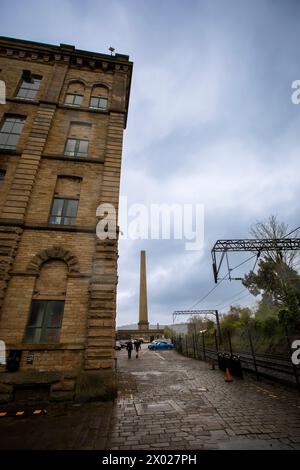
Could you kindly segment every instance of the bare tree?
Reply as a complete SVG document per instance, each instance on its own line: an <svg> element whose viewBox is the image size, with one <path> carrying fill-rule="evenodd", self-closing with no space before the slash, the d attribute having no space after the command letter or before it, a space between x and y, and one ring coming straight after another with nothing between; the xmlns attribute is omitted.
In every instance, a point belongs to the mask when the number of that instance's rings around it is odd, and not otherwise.
<svg viewBox="0 0 300 470"><path fill-rule="evenodd" d="M271 215L267 221L263 221L257 222L251 226L250 233L254 238L259 239L274 239L283 238L288 235L291 230L287 224L283 222L278 222L276 215ZM300 258L299 255L299 251L293 251L289 252L285 252L281 253L275 252L271 252L260 255L264 260L271 259L276 263L284 262L288 266L291 268L296 268L299 263ZM299 238L299 229L291 234L291 238Z"/></svg>

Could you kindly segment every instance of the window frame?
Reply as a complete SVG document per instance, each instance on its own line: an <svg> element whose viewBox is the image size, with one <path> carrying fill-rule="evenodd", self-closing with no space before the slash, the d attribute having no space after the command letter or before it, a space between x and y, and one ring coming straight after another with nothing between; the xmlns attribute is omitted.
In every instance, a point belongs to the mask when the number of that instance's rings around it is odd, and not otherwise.
<svg viewBox="0 0 300 470"><path fill-rule="evenodd" d="M72 137L68 137L66 141L64 153L64 155L74 157L81 157L83 158L88 157L88 153L89 141L88 139L80 139ZM70 151L67 151L68 142L70 141L75 141L75 147L74 152ZM86 153L82 152L79 152L80 144L82 142L87 142L87 149Z"/></svg>
<svg viewBox="0 0 300 470"><path fill-rule="evenodd" d="M7 137L5 145L0 143L0 149L15 150L16 150L21 135L23 131L24 126L26 119L26 117L17 115L12 115L6 114L8 115L4 115L1 125L0 132L0 136L2 135L6 135ZM15 144L13 145L7 144L8 140L9 140L9 136L13 136L11 135L18 136L18 138ZM12 128L9 132L2 129L6 126L5 125L9 123L9 120L14 120L13 125L12 123ZM19 133L15 132L12 132L13 128L16 124L20 124L21 125L21 129Z"/></svg>
<svg viewBox="0 0 300 470"><path fill-rule="evenodd" d="M89 108L94 109L107 110L108 108L108 98L99 96L92 95L90 98L89 107ZM96 106L92 106L91 103L92 99L97 99L98 101L98 105ZM104 107L99 106L100 102L100 100L105 100L106 102L106 106Z"/></svg>
<svg viewBox="0 0 300 470"><path fill-rule="evenodd" d="M76 225L79 203L79 197L71 197L56 195L54 195L52 202L52 204L49 217L48 219L48 223L52 225L64 225L62 226L68 225L72 226ZM70 216L66 215L68 207L68 201L77 201L76 211L76 215L74 216ZM63 202L61 215L57 215L53 213L54 205L56 200L62 200ZM56 218L54 219L60 218L60 222L53 222L52 223L51 218ZM65 219L74 219L69 223L64 223Z"/></svg>
<svg viewBox="0 0 300 470"><path fill-rule="evenodd" d="M41 82L43 77L39 75L33 74L30 75L30 80L38 81L39 82L37 88L30 87L30 85L34 84L35 83L31 83L28 79L27 80L23 73L22 77L15 96L17 98L23 100L35 101L40 89ZM26 96L28 95L30 91L35 91L34 97L30 97ZM25 96L19 96L19 94L21 90L26 91ZM27 84L28 86L25 85Z"/></svg>
<svg viewBox="0 0 300 470"><path fill-rule="evenodd" d="M84 100L84 95L77 93L69 93L67 92L65 96L64 106L65 105L75 107L80 107L82 106L83 98ZM76 97L81 97L81 101L80 104L75 104L74 101ZM69 103L66 101L68 96L72 96L73 98L73 103Z"/></svg>
<svg viewBox="0 0 300 470"><path fill-rule="evenodd" d="M59 344L64 314L65 300L47 299L32 299L27 323L25 333L24 343L28 344ZM59 320L60 320L59 326L49 326L49 321L53 312L48 306L52 302L59 302L61 306L60 313L59 311L60 316ZM44 304L42 314L41 326L31 326L33 310L37 302ZM47 338L47 334L49 330L57 330L57 341L51 341ZM29 341L29 333L34 330L33 338L37 330L40 330L39 341Z"/></svg>

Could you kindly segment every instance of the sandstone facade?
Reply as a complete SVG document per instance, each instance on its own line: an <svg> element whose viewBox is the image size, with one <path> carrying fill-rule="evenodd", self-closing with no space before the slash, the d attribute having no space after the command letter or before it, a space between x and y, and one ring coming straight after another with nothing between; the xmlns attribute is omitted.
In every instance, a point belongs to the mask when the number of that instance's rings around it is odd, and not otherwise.
<svg viewBox="0 0 300 470"><path fill-rule="evenodd" d="M114 370L114 358L117 270L117 240L99 240L96 236L96 210L100 203L111 203L118 211L118 206L123 132L126 126L132 69L128 56L118 54L114 56L78 50L69 45L56 46L0 37L0 79L6 84L6 104L0 105L0 169L2 176L0 187L0 338L5 341L8 355L12 351L21 351L21 360L18 372L5 372L1 365L2 382L12 383L23 384L45 373L55 393L67 390L70 397L70 382L76 387L76 376L84 371ZM12 128L9 119L21 119L22 126ZM15 133L19 135L8 139L8 134ZM69 381L66 388L66 376Z"/></svg>

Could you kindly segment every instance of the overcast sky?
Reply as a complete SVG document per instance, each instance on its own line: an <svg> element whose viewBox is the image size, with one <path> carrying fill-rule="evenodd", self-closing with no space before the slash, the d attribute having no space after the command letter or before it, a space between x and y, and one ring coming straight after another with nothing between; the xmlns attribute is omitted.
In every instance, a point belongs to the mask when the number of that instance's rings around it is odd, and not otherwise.
<svg viewBox="0 0 300 470"><path fill-rule="evenodd" d="M139 251L145 249L147 254L149 318L152 323L171 323L173 309L190 308L214 286L210 256L210 251L216 239L248 237L250 225L273 214L293 228L299 225L299 189L300 107L291 103L291 83L300 77L300 1L226 0L139 0L31 1L1 0L0 26L2 35L55 44L68 43L82 49L108 53L108 47L113 46L117 52L130 55L134 67L128 123L125 133L121 188L121 195L128 197L128 203L205 204L205 238L203 251L185 251L185 240L121 240L120 245L117 323L121 325L137 321L139 278ZM244 294L240 281L224 281L198 308L224 307L235 302L242 305L253 304L253 296ZM243 267L241 274L251 268L250 264Z"/></svg>

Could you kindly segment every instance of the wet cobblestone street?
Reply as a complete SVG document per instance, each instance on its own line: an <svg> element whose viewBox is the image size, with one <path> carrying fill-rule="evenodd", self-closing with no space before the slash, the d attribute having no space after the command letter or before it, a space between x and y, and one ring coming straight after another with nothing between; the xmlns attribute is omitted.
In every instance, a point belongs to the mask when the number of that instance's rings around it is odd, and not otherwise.
<svg viewBox="0 0 300 470"><path fill-rule="evenodd" d="M210 370L209 364L179 355L176 351L165 351L159 352L149 351L145 344L139 358L127 359L126 351L119 351L118 356L118 369L121 390L113 412L108 448L113 449L268 449L300 449L300 397L297 391L265 380L257 382L252 376L247 376L245 380L237 379L230 383L225 382L223 373L218 370Z"/></svg>

